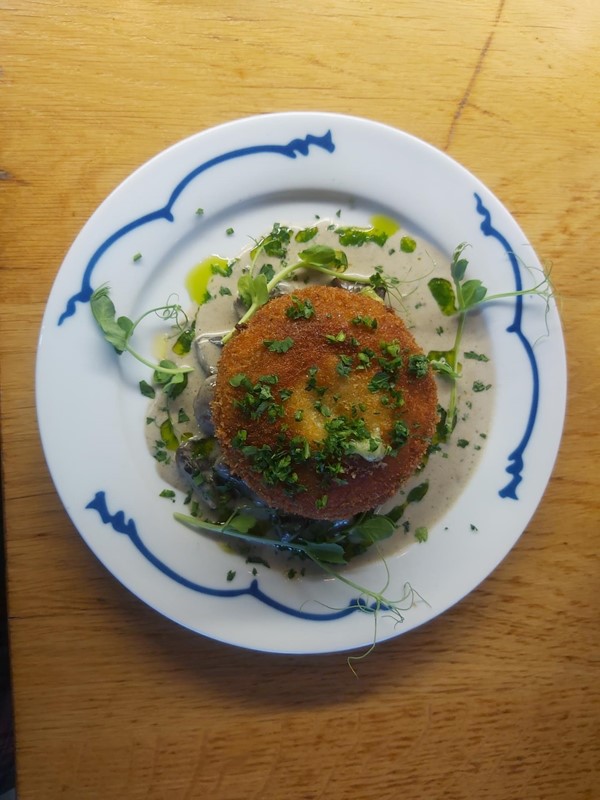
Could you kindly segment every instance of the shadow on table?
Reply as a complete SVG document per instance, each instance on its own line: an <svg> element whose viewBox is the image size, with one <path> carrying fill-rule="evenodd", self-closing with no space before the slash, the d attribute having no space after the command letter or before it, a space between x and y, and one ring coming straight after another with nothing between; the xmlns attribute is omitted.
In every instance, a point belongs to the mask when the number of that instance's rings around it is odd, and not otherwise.
<svg viewBox="0 0 600 800"><path fill-rule="evenodd" d="M129 625L135 617L136 623L127 634L144 640L142 649L152 652L153 659L163 662L165 671L182 673L187 684L210 684L216 692L226 698L235 699L246 706L301 707L333 706L366 694L397 690L398 686L410 687L417 674L421 682L431 666L435 666L444 655L444 646L439 639L439 618L394 639L378 643L372 652L367 654L368 647L352 651L318 655L281 655L247 650L208 639L170 622L129 595L135 609L128 602L119 605ZM462 616L457 610L451 610L444 615L443 623L446 627ZM353 675L347 657L359 657L364 654L364 658L354 658L351 662L358 675Z"/></svg>

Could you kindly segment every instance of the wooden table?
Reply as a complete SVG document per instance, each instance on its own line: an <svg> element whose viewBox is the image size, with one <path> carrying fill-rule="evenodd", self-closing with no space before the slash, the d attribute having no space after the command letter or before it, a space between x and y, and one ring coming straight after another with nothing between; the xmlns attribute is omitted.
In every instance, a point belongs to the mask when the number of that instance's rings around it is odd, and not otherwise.
<svg viewBox="0 0 600 800"><path fill-rule="evenodd" d="M2 447L19 800L103 798L317 799L600 798L598 657L598 534L600 527L598 214L600 102L600 5L579 0L475 0L454 5L440 0L295 2L288 0L122 0L22 0L0 4L3 50L0 92L3 114L0 163L2 270L0 347L2 354ZM308 657L264 655L220 645L173 625L147 608L112 578L83 544L61 506L44 463L35 422L33 370L40 319L53 280L70 243L101 200L140 163L185 136L241 115L293 109L333 110L377 119L413 133L452 155L484 181L508 206L551 271L561 305L570 369L569 404L563 443L550 485L526 533L494 574L458 606L425 627L387 643L361 665L360 680L353 679L342 656Z"/></svg>

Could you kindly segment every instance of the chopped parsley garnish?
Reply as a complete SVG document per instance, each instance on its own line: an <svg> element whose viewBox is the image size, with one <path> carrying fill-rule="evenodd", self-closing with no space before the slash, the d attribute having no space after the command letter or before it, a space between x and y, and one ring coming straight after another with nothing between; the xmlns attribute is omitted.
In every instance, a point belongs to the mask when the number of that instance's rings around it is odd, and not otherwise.
<svg viewBox="0 0 600 800"><path fill-rule="evenodd" d="M308 379L305 387L306 391L315 391L321 398L327 391L327 386L322 386L317 383L317 377L318 367L313 366L308 369L307 374Z"/></svg>
<svg viewBox="0 0 600 800"><path fill-rule="evenodd" d="M341 227L336 230L341 245L346 246L362 246L366 243L370 242L374 242L380 246L384 245L388 238L388 234L384 231L373 227L369 228L349 227Z"/></svg>
<svg viewBox="0 0 600 800"><path fill-rule="evenodd" d="M357 369L364 369L370 365L372 359L375 355L374 351L369 348L365 348L357 354L357 358L359 362Z"/></svg>
<svg viewBox="0 0 600 800"><path fill-rule="evenodd" d="M239 429L232 439L232 446L236 448L240 448L246 442L247 438L247 430L243 429Z"/></svg>
<svg viewBox="0 0 600 800"><path fill-rule="evenodd" d="M423 543L427 541L428 537L428 530L426 526L420 526L416 528L414 534L415 538L419 543Z"/></svg>
<svg viewBox="0 0 600 800"><path fill-rule="evenodd" d="M407 426L402 420L397 420L394 425L391 442L394 449L397 449L401 447L408 441L409 433Z"/></svg>
<svg viewBox="0 0 600 800"><path fill-rule="evenodd" d="M400 248L402 252L408 253L412 253L416 248L417 244L415 240L407 236L401 238L400 244Z"/></svg>
<svg viewBox="0 0 600 800"><path fill-rule="evenodd" d="M289 443L289 452L292 458L295 463L300 463L309 459L311 454L310 446L307 440L302 436L293 436Z"/></svg>
<svg viewBox="0 0 600 800"><path fill-rule="evenodd" d="M155 390L148 382L144 380L139 380L139 386L141 394L146 397L152 399L154 398L156 394Z"/></svg>
<svg viewBox="0 0 600 800"><path fill-rule="evenodd" d="M391 384L390 375L384 371L379 371L370 380L367 389L372 393L388 390L391 388Z"/></svg>
<svg viewBox="0 0 600 800"><path fill-rule="evenodd" d="M282 340L263 340L264 344L270 352L277 353L285 353L294 345L294 341L291 337L287 337Z"/></svg>
<svg viewBox="0 0 600 800"><path fill-rule="evenodd" d="M232 274L235 261L228 261L228 262L223 259L213 261L210 265L212 275L220 275L224 277L230 277Z"/></svg>
<svg viewBox="0 0 600 800"><path fill-rule="evenodd" d="M483 362L487 362L490 360L489 357L484 354L479 354L471 350L466 352L463 354L466 359L470 359L479 361Z"/></svg>
<svg viewBox="0 0 600 800"><path fill-rule="evenodd" d="M142 254L139 252L138 252L134 254L132 259L134 263L135 262L137 262L142 259Z"/></svg>
<svg viewBox="0 0 600 800"><path fill-rule="evenodd" d="M276 222L273 226L271 232L265 237L259 240L256 246L251 252L251 258L255 259L261 250L268 256L282 260L286 257L291 235L290 229Z"/></svg>
<svg viewBox="0 0 600 800"><path fill-rule="evenodd" d="M404 403L402 392L396 388L396 380L398 372L403 364L399 343L395 342L380 342L381 355L376 356L374 352L366 349L358 354L359 365L356 369L367 368L375 357L380 368L371 378L367 386L368 391L372 393L380 392L389 395L381 401L383 405L389 405L393 399L395 407L400 407Z"/></svg>
<svg viewBox="0 0 600 800"><path fill-rule="evenodd" d="M170 499L174 501L175 497L176 496L174 491L170 489L164 489L160 492L159 497Z"/></svg>
<svg viewBox="0 0 600 800"><path fill-rule="evenodd" d="M344 354L339 356L338 361L336 365L336 371L340 376L344 377L348 377L351 371L352 367L352 357Z"/></svg>
<svg viewBox="0 0 600 800"><path fill-rule="evenodd" d="M429 369L429 362L427 356L423 354L413 354L409 356L408 371L412 374L419 378L425 377L428 373Z"/></svg>
<svg viewBox="0 0 600 800"><path fill-rule="evenodd" d="M246 416L253 420L257 420L264 414L271 423L284 416L283 404L277 402L272 389L278 382L278 377L272 374L260 376L254 385L245 373L238 373L229 380L230 386L246 390L244 395L239 399L234 400L234 405ZM290 390L282 389L280 393L280 399L288 399Z"/></svg>
<svg viewBox="0 0 600 800"><path fill-rule="evenodd" d="M260 473L265 484L270 486L281 485L290 495L306 489L300 483L294 465L306 460L310 455L310 449L307 442L301 437L296 437L288 443L287 453L284 446L273 448L267 444L260 446L241 444L239 448L244 456L250 461L255 472Z"/></svg>
<svg viewBox="0 0 600 800"><path fill-rule="evenodd" d="M222 285L219 289L219 294L222 296L231 296L232 294L231 290L227 287Z"/></svg>
<svg viewBox="0 0 600 800"><path fill-rule="evenodd" d="M226 578L228 582L229 582L233 581L236 575L236 571L234 570L228 570Z"/></svg>
<svg viewBox="0 0 600 800"><path fill-rule="evenodd" d="M291 319L309 319L314 316L315 310L313 305L310 300L306 299L307 300L302 299L295 295L292 295L291 300L291 305L286 310L286 315Z"/></svg>
<svg viewBox="0 0 600 800"><path fill-rule="evenodd" d="M331 409L320 401L316 401L314 404L314 408L324 417L331 417Z"/></svg>
<svg viewBox="0 0 600 800"><path fill-rule="evenodd" d="M260 275L264 275L268 283L272 280L275 275L275 270L271 263L266 263L262 265L262 266L259 272Z"/></svg>
<svg viewBox="0 0 600 800"><path fill-rule="evenodd" d="M351 321L352 324L357 325L362 325L368 328L373 330L377 329L378 325L377 319L368 315L356 315Z"/></svg>
<svg viewBox="0 0 600 800"><path fill-rule="evenodd" d="M475 380L472 385L472 390L477 393L489 390L491 388L491 384L485 384L479 380Z"/></svg>

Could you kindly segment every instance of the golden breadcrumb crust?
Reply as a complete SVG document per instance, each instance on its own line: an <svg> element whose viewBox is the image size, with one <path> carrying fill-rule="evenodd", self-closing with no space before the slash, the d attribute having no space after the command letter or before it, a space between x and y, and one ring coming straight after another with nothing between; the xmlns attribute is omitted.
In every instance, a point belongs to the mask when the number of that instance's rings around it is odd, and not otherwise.
<svg viewBox="0 0 600 800"><path fill-rule="evenodd" d="M313 286L270 300L224 347L219 367L212 411L217 436L226 461L232 472L245 480L252 490L270 506L315 519L343 519L374 507L389 499L421 464L437 423L437 392L430 369L420 378L408 370L409 356L423 353L395 311L364 295L328 286ZM240 431L245 431L243 446L270 446L275 454L283 452L293 437L304 437L312 452L318 451L327 435L327 425L337 417L352 419L362 418L371 435L391 445L398 420L407 425L408 440L383 459L371 461L359 455L346 455L343 460L342 482L321 475L313 458L294 465L302 492L283 484L268 485L240 445ZM248 390L244 385L233 386L243 374L251 385L257 385L263 376L277 376L277 384L268 384L279 415L273 420L264 412L252 420L243 402ZM373 389L372 378L383 373L391 353L401 353L402 366L393 372L393 392ZM287 313L295 300L311 302L315 313L309 318L292 319ZM293 341L287 352L273 352L266 343L288 339ZM376 319L377 327L355 321L357 317ZM367 353L368 365L359 359L358 353Z"/></svg>

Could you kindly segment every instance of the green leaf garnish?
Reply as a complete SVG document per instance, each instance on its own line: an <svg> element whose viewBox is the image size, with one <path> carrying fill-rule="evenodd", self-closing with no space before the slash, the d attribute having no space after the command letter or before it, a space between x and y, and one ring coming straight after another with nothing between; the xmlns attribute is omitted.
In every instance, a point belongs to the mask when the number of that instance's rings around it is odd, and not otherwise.
<svg viewBox="0 0 600 800"><path fill-rule="evenodd" d="M356 246L360 247L369 242L373 242L377 244L381 247L386 243L389 237L385 231L373 227L369 228L349 227L340 227L335 230L338 235L340 243L344 246Z"/></svg>
<svg viewBox="0 0 600 800"><path fill-rule="evenodd" d="M336 334L327 334L325 337L326 340L331 343L343 343L346 339L346 334L342 329Z"/></svg>
<svg viewBox="0 0 600 800"><path fill-rule="evenodd" d="M269 351L275 353L285 353L293 347L294 341L291 337L287 337L282 340L264 340L263 342Z"/></svg>
<svg viewBox="0 0 600 800"><path fill-rule="evenodd" d="M483 301L487 293L487 290L480 280L472 279L463 283L461 288L462 298L462 307L466 310Z"/></svg>
<svg viewBox="0 0 600 800"><path fill-rule="evenodd" d="M418 378L423 378L429 373L429 360L427 356L423 354L413 354L409 356L408 367L409 373L414 375Z"/></svg>
<svg viewBox="0 0 600 800"><path fill-rule="evenodd" d="M351 324L356 325L362 325L372 330L377 329L378 325L377 319L368 315L358 315L351 319Z"/></svg>
<svg viewBox="0 0 600 800"><path fill-rule="evenodd" d="M401 237L400 246L401 251L407 253L411 253L415 251L417 244L415 240L407 236Z"/></svg>
<svg viewBox="0 0 600 800"><path fill-rule="evenodd" d="M188 372L177 371L176 365L170 360L165 359L161 361L155 370L153 378L154 382L162 387L163 391L168 398L173 399L180 395L187 387L188 379Z"/></svg>
<svg viewBox="0 0 600 800"><path fill-rule="evenodd" d="M238 326L242 325L249 321L257 310L268 301L269 295L276 285L301 268L337 277L344 273L344 280L368 286L372 285L372 276L350 275L346 273L348 263L346 253L324 245L315 245L298 253L299 262L284 266L270 278L262 271L254 278L251 272L241 276L238 282L238 291L241 299L248 309L239 321ZM270 255L279 253L278 257L283 258L287 251L284 247L284 241L289 242L289 230L276 225L267 239L262 239L251 252L253 263L261 250ZM309 300L302 308L298 299L291 298L295 309L286 311L288 316L295 319L310 318L314 312ZM223 345L236 333L234 328L223 337Z"/></svg>
<svg viewBox="0 0 600 800"><path fill-rule="evenodd" d="M314 307L311 301L307 299L302 299L295 295L292 295L291 300L291 305L286 310L286 315L291 319L310 319L315 313Z"/></svg>
<svg viewBox="0 0 600 800"><path fill-rule="evenodd" d="M460 378L461 368L458 357L466 316L468 312L484 303L497 300L532 294L542 297L548 304L552 294L552 287L547 275L536 285L528 289L490 295L481 280L475 279L464 280L468 266L468 260L463 257L467 244L461 242L454 251L450 267L451 276L454 286L445 278L433 278L428 283L431 293L443 314L447 316L458 315L458 320L453 349L428 354L432 368L452 381L449 404L444 417L445 434L438 433L438 441L444 441L452 431L456 423L457 415L457 396L456 381ZM476 380L473 385L473 391L480 392L491 388L491 384L486 385ZM488 360L486 356L479 356L471 351L464 357L484 361ZM439 327L438 334L443 334L443 328Z"/></svg>
<svg viewBox="0 0 600 800"><path fill-rule="evenodd" d="M215 523L176 512L174 518L190 527L217 533L236 538L249 543L273 547L277 549L297 552L306 555L317 563L324 563L343 564L347 563L341 545L331 542L322 542L318 543L308 542L301 539L291 542L284 542L279 539L272 539L266 536L249 533L256 525L257 518L243 512L235 512L226 523ZM251 516L252 524L245 518ZM244 518L240 525L240 517Z"/></svg>
<svg viewBox="0 0 600 800"><path fill-rule="evenodd" d="M414 534L415 538L418 542L423 543L427 541L428 537L428 531L427 527L423 526L416 527L416 529Z"/></svg>
<svg viewBox="0 0 600 800"><path fill-rule="evenodd" d="M299 243L305 243L311 240L317 235L318 231L318 227L314 226L300 230L295 234L295 241Z"/></svg>
<svg viewBox="0 0 600 800"><path fill-rule="evenodd" d="M149 384L144 380L140 380L139 385L140 391L142 395L148 398L153 399L156 395L155 389Z"/></svg>
<svg viewBox="0 0 600 800"><path fill-rule="evenodd" d="M177 304L169 304L152 309L144 313L134 322L127 317L121 316L117 319L114 305L110 297L108 285L103 285L94 291L90 299L90 307L95 320L103 334L106 341L113 346L119 355L126 351L146 366L157 371L160 366L143 357L131 347L130 340L141 321L151 314L156 314L165 320L174 320L181 334L189 322L181 306ZM162 371L174 376L181 375L193 371L193 367L183 366L179 367L173 364L168 367L161 367ZM178 321L181 317L185 320L182 324Z"/></svg>
<svg viewBox="0 0 600 800"><path fill-rule="evenodd" d="M484 354L479 354L473 351L468 351L463 353L464 357L467 359L475 360L483 362L487 362L490 360L488 356Z"/></svg>
<svg viewBox="0 0 600 800"><path fill-rule="evenodd" d="M302 251L298 254L303 264L313 266L330 268L335 271L344 272L348 265L347 257L344 251L335 249L325 245L314 245Z"/></svg>
<svg viewBox="0 0 600 800"><path fill-rule="evenodd" d="M267 283L272 280L275 275L275 271L271 263L266 263L261 266L259 273L265 276Z"/></svg>
<svg viewBox="0 0 600 800"><path fill-rule="evenodd" d="M428 286L433 297L444 315L451 316L457 312L456 297L451 282L444 278L435 277L428 282Z"/></svg>

